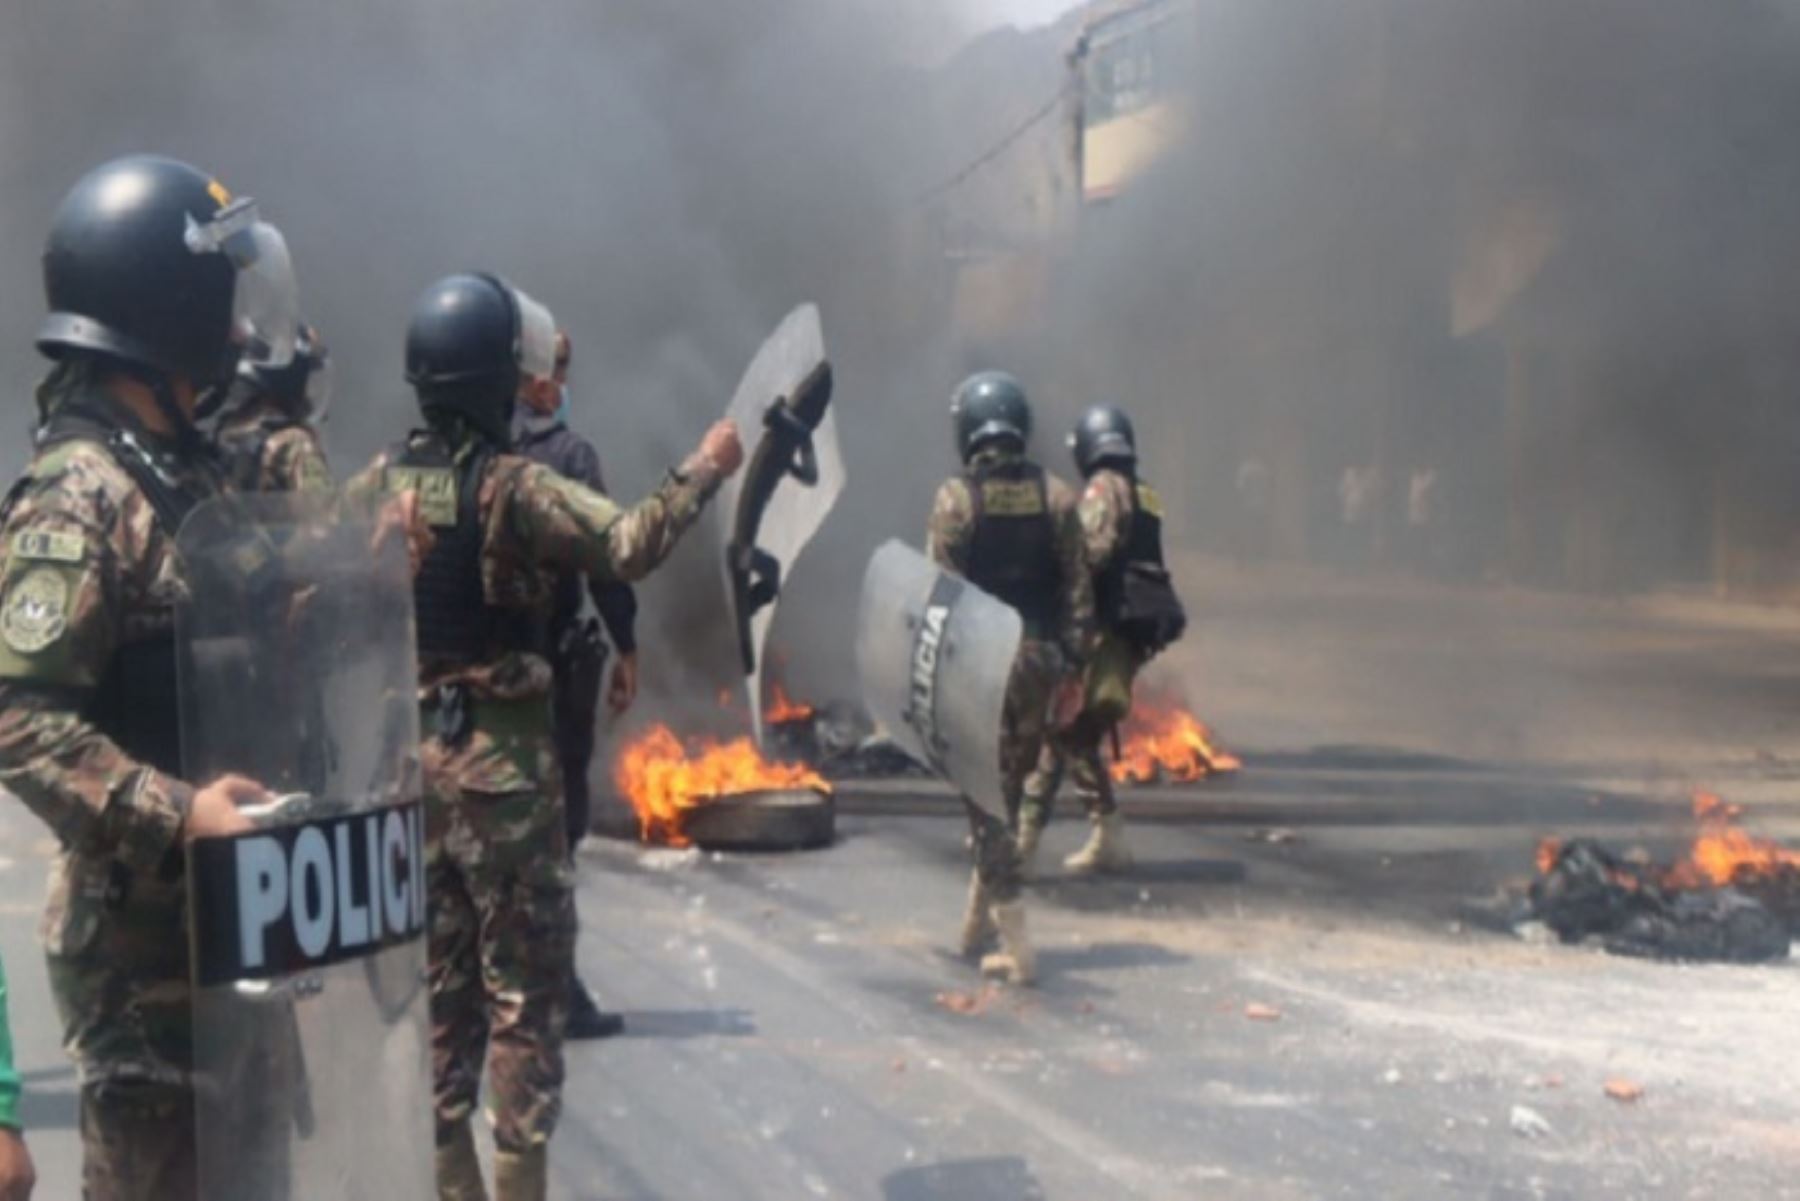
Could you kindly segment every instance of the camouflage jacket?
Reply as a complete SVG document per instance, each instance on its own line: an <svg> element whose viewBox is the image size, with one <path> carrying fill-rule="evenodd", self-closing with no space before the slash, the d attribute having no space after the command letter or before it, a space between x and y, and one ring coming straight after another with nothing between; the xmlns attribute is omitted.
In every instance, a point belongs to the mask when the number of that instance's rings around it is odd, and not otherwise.
<svg viewBox="0 0 1800 1201"><path fill-rule="evenodd" d="M559 577L572 570L599 582L640 580L664 560L719 486L719 475L709 460L693 455L648 497L629 509L516 454L495 455L481 479L478 512L483 531L481 562L483 595L488 605L549 619ZM538 653L514 652L478 665L421 663L421 700L426 703L441 686L463 684L475 704L473 736L444 765L465 792L508 793L535 790L543 777L539 761L549 729L550 664ZM391 466L392 453L384 453L348 484L346 494L351 498L418 489L427 519L440 526L455 524L454 501L437 511L415 468Z"/></svg>
<svg viewBox="0 0 1800 1201"><path fill-rule="evenodd" d="M77 439L43 447L10 493L0 524L0 784L42 819L60 843L41 933L50 956L69 1047L85 1080L113 1076L185 1079L189 1030L184 893L180 872L180 833L192 795L189 785L133 759L82 714L119 649L171 633L174 604L184 589L171 536L138 483L99 440ZM197 494L217 491L218 475L111 410L168 475ZM106 410L111 402L90 388L81 399Z"/></svg>
<svg viewBox="0 0 1800 1201"><path fill-rule="evenodd" d="M1122 473L1110 468L1102 468L1089 478L1079 503L1080 524L1090 571L1097 576L1107 569L1126 544L1133 515L1133 482Z"/></svg>
<svg viewBox="0 0 1800 1201"><path fill-rule="evenodd" d="M1059 609L1061 626L1055 641L1071 664L1081 662L1087 655L1095 618L1092 578L1087 561L1076 495L1062 479L1046 472L1046 493L1054 525L1062 595ZM960 474L945 481L937 491L928 524L927 537L928 554L940 567L965 575L975 526L975 503L967 480ZM1005 462L1023 457L1014 452L986 448L977 452L970 465Z"/></svg>
<svg viewBox="0 0 1800 1201"><path fill-rule="evenodd" d="M265 396L235 404L220 421L214 438L229 462L232 478L240 489L261 492L325 492L333 486L328 464L317 430L293 418Z"/></svg>

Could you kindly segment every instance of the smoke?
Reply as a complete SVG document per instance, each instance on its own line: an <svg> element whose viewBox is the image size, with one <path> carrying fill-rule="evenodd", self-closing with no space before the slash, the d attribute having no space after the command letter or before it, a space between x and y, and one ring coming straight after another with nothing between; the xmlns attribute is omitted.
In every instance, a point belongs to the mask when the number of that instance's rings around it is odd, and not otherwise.
<svg viewBox="0 0 1800 1201"><path fill-rule="evenodd" d="M259 202L293 247L305 308L333 348L339 392L327 436L336 468L347 473L406 430L415 414L401 375L403 329L412 300L431 279L462 267L495 270L548 303L574 338L574 424L598 443L614 495L642 496L722 411L751 352L795 303L818 300L838 370L840 418L857 481L824 548L795 575L793 623L821 634L787 639L796 669L817 653L838 672L846 665L854 594L866 549L891 532L919 537L930 482L911 479L921 462L948 458L942 419L947 370L921 354L918 316L896 286L897 232L920 177L963 152L927 127L928 68L970 32L953 4L799 0L696 6L641 0L557 0L523 9L494 0L385 0L369 4L292 5L271 0L174 0L148 8L102 0L31 1L9 14L0 57L0 379L19 402L0 452L9 473L24 461L29 389L43 367L29 346L42 312L36 257L56 199L83 172L111 155L146 149L190 160ZM643 593L651 686L710 700L734 669L708 526Z"/></svg>
<svg viewBox="0 0 1800 1201"><path fill-rule="evenodd" d="M80 173L110 155L147 148L187 158L261 201L293 245L307 309L331 342L341 370L329 441L339 469L350 470L412 421L399 346L410 301L434 277L465 266L497 270L548 303L575 338L575 424L599 443L615 495L641 496L721 410L749 354L795 303L819 301L836 370L851 489L792 579L774 635L802 693L842 695L859 570L882 537L919 539L932 488L953 467L943 400L962 371L1011 366L1035 395L1046 462L1082 405L1107 399L1132 408L1178 544L1189 549L1610 590L1703 579L1733 561L1750 587L1782 583L1799 487L1796 419L1800 162L1800 23L1769 2L1656 8L1619 0L1356 0L1298 5L1179 0L1187 30L1157 62L1167 149L1111 201L1080 203L1075 118L1086 96L1064 66L1080 22L968 41L980 20L954 1L768 0L729 5L421 0L299 6L267 0L27 0L9 12L0 68L0 380L17 400L0 467L21 462L39 302L36 257L54 201ZM708 531L644 591L650 684L707 705L735 671ZM1429 474L1428 526L1414 528L1408 502Z"/></svg>
<svg viewBox="0 0 1800 1201"><path fill-rule="evenodd" d="M1792 15L1771 4L1645 9L1616 0L1262 5L1196 0L1156 63L1170 106L1123 122L1163 120L1179 132L1159 161L1113 200L1087 208L1048 305L1056 335L1031 347L1032 368L1058 381L1058 394L1127 402L1153 434L1152 472L1176 487L1184 541L1206 549L1610 591L1711 579L1727 559L1739 565L1731 584L1765 588L1786 582L1800 433L1790 401L1800 372L1800 292L1789 264L1800 243L1800 154L1786 130L1800 107L1800 42ZM1409 487L1431 472L1429 531L1409 526ZM1375 479L1368 514L1347 522L1345 491ZM1271 480L1260 501L1247 498L1244 480Z"/></svg>

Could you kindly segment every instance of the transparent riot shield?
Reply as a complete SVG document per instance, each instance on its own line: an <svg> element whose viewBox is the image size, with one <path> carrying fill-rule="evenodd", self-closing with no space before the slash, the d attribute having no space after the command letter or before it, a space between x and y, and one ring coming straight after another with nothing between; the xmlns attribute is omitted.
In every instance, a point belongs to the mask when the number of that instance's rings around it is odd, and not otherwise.
<svg viewBox="0 0 1800 1201"><path fill-rule="evenodd" d="M864 702L870 713L909 754L931 766L982 808L1004 818L999 752L1006 688L1022 637L1022 623L1015 610L956 575L942 570L920 552L898 541L888 541L873 554L864 577L857 632L857 664Z"/></svg>
<svg viewBox="0 0 1800 1201"><path fill-rule="evenodd" d="M818 308L808 303L793 310L762 345L741 379L726 415L736 421L751 451L745 469L723 484L716 505L723 543L727 602L737 627L753 726L760 741L763 653L785 576L823 523L844 488L846 477L831 401L832 384Z"/></svg>
<svg viewBox="0 0 1800 1201"><path fill-rule="evenodd" d="M379 537L370 524L334 520L325 507L294 497L247 496L216 499L192 513L177 538L189 592L177 608L184 775L203 784L231 772L258 780L274 798L252 811L255 833L196 842L188 854L200 1201L426 1201L434 1195L425 932L426 912L412 596L402 536Z"/></svg>

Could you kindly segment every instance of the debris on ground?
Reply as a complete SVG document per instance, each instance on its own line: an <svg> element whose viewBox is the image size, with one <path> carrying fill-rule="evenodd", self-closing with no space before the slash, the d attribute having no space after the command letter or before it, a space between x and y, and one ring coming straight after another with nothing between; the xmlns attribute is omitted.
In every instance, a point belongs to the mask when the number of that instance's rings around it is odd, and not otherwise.
<svg viewBox="0 0 1800 1201"><path fill-rule="evenodd" d="M703 853L696 847L683 848L658 847L644 851L638 856L638 865L645 870L659 872L670 872L694 869L703 862Z"/></svg>
<svg viewBox="0 0 1800 1201"><path fill-rule="evenodd" d="M1514 1134L1527 1139L1537 1139L1546 1137L1553 1133L1553 1129L1548 1120L1535 1110L1523 1105L1514 1105L1509 1114L1509 1125Z"/></svg>
<svg viewBox="0 0 1800 1201"><path fill-rule="evenodd" d="M1245 1018L1253 1021L1274 1022L1282 1019L1282 1012L1277 1008L1263 1003L1253 1002L1246 1004L1244 1011Z"/></svg>
<svg viewBox="0 0 1800 1201"><path fill-rule="evenodd" d="M1297 831L1287 827L1260 827L1247 832L1245 836L1246 841L1256 842L1272 845L1291 845L1298 841Z"/></svg>
<svg viewBox="0 0 1800 1201"><path fill-rule="evenodd" d="M1539 851L1540 873L1528 888L1529 918L1515 927L1520 936L1531 940L1530 922L1541 922L1566 944L1594 939L1610 953L1643 958L1761 964L1787 958L1791 936L1789 924L1765 903L1736 885L1709 885L1696 880L1679 865L1662 867L1613 852L1594 840L1580 839L1564 843L1546 843Z"/></svg>
<svg viewBox="0 0 1800 1201"><path fill-rule="evenodd" d="M937 1005L949 1012L964 1015L977 1015L986 1011L1001 995L1001 990L994 986L986 986L974 992L952 990L938 993L934 999Z"/></svg>
<svg viewBox="0 0 1800 1201"><path fill-rule="evenodd" d="M1616 1078L1607 1081L1604 1086L1604 1092L1607 1097L1624 1104L1633 1104L1643 1097L1645 1091L1642 1085L1624 1078Z"/></svg>

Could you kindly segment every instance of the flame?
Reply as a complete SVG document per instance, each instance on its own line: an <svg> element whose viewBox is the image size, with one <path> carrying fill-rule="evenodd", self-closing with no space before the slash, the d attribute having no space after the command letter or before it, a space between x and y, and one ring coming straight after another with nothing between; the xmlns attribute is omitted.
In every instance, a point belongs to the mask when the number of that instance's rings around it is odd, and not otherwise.
<svg viewBox="0 0 1800 1201"><path fill-rule="evenodd" d="M1212 775L1238 771L1242 761L1218 748L1211 731L1199 719L1171 699L1141 688L1132 710L1120 728L1120 753L1110 765L1111 776L1118 783L1147 783L1160 779L1189 783Z"/></svg>
<svg viewBox="0 0 1800 1201"><path fill-rule="evenodd" d="M1668 886L1679 889L1725 886L1800 871L1800 854L1774 842L1751 835L1736 824L1743 814L1743 807L1725 802L1715 795L1701 791L1693 797L1693 811L1701 829L1686 859L1674 865L1664 878Z"/></svg>
<svg viewBox="0 0 1800 1201"><path fill-rule="evenodd" d="M1540 875L1547 875L1554 869L1563 849L1563 840L1552 837L1545 837L1538 842L1535 854L1536 867Z"/></svg>
<svg viewBox="0 0 1800 1201"><path fill-rule="evenodd" d="M815 715L815 709L812 705L792 700L780 684L773 684L771 697L767 704L765 716L767 722L771 724L780 724L810 720Z"/></svg>
<svg viewBox="0 0 1800 1201"><path fill-rule="evenodd" d="M830 787L819 775L803 765L768 762L747 736L724 742L707 738L681 741L668 726L657 724L626 744L617 755L612 776L619 792L629 800L638 817L642 840L678 846L690 845L683 828L686 813L721 797L762 790L811 789L829 793Z"/></svg>

